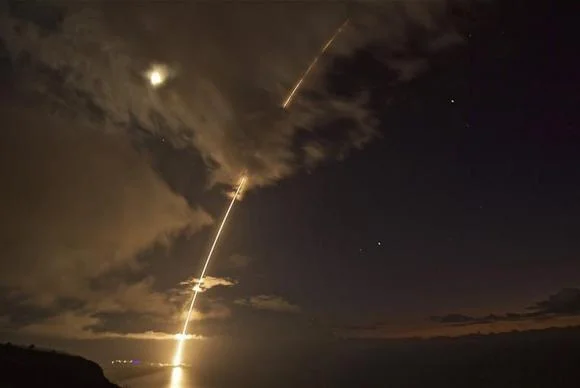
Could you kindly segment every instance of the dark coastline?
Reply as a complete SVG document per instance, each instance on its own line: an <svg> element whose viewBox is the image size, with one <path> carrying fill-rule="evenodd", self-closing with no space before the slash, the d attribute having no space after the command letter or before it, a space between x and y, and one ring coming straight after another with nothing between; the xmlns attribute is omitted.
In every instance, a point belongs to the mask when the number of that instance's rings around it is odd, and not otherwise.
<svg viewBox="0 0 580 388"><path fill-rule="evenodd" d="M69 387L104 388L120 388L112 383L104 376L102 368L96 363L81 357L51 350L39 350L32 346L26 347L3 343L0 347L0 384L1 388L50 387L58 387L65 388Z"/></svg>

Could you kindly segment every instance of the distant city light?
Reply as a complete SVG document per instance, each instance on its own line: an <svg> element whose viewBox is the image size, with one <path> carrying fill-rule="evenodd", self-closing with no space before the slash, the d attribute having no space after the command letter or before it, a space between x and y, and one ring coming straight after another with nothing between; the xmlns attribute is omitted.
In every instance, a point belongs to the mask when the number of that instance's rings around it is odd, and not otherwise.
<svg viewBox="0 0 580 388"><path fill-rule="evenodd" d="M156 366L160 367L173 366L172 364L167 363L151 362L136 360L112 360L111 363L113 365L117 365L125 367L136 366Z"/></svg>

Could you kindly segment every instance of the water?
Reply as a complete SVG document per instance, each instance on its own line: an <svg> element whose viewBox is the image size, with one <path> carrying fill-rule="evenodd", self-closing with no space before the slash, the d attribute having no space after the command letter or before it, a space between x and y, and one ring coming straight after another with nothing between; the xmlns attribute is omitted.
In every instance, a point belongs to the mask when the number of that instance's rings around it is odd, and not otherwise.
<svg viewBox="0 0 580 388"><path fill-rule="evenodd" d="M244 371L228 369L220 371L200 371L196 369L185 367L128 367L105 370L105 374L109 380L124 388L220 388L271 387L275 386L280 388L293 387L316 387L325 386L342 387L335 383L328 385L328 380L321 384L321 380L309 373L306 366L304 373L296 372L291 374L265 369L261 371Z"/></svg>
<svg viewBox="0 0 580 388"><path fill-rule="evenodd" d="M200 385L195 383L195 379L191 370L187 368L177 367L173 368L165 367L160 367L146 372L141 375L126 377L115 378L113 373L110 379L123 387L134 388L204 388Z"/></svg>
<svg viewBox="0 0 580 388"><path fill-rule="evenodd" d="M225 351L218 356L197 358L191 367L178 368L153 366L111 368L106 374L110 380L124 387L133 388L308 388L330 387L335 388L385 388L520 387L579 387L580 369L576 367L580 346L580 330L571 331L509 333L502 335L478 336L397 342L357 341L336 346L320 346L316 349L296 351L273 349L259 353L246 351L240 347L231 350L229 358Z"/></svg>

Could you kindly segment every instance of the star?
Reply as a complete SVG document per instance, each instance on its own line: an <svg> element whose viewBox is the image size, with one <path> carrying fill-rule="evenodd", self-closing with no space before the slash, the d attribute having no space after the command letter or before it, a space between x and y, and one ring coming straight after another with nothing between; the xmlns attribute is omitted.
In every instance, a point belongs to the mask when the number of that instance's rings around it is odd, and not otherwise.
<svg viewBox="0 0 580 388"><path fill-rule="evenodd" d="M450 101L452 104L455 103L455 99L450 99Z"/></svg>
<svg viewBox="0 0 580 388"><path fill-rule="evenodd" d="M379 240L377 243L378 246L381 246L381 242Z"/></svg>

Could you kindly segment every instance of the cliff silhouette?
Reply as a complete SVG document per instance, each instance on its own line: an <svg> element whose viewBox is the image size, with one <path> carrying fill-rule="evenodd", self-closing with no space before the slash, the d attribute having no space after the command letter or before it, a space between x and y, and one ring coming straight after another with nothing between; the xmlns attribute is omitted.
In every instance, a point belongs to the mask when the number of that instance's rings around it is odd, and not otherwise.
<svg viewBox="0 0 580 388"><path fill-rule="evenodd" d="M0 346L0 386L4 388L47 387L56 387L65 388L69 387L102 388L120 388L106 379L100 366L94 362L80 357L50 350L38 350L32 345L28 347L15 346L8 343Z"/></svg>

